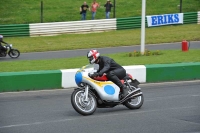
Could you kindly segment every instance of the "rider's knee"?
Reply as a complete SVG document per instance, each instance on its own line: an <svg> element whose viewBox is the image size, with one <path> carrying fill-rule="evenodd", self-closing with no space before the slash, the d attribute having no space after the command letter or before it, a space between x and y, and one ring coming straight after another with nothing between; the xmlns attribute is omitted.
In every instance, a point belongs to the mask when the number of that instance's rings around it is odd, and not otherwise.
<svg viewBox="0 0 200 133"><path fill-rule="evenodd" d="M107 73L107 77L110 78L114 76L116 74L112 71L111 71Z"/></svg>

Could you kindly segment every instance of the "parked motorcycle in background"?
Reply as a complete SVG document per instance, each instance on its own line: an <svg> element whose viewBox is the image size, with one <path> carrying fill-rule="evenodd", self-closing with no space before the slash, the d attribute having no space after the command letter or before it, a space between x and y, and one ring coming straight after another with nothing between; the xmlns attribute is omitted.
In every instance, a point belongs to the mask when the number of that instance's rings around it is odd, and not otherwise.
<svg viewBox="0 0 200 133"><path fill-rule="evenodd" d="M6 57L7 55L7 54L12 58L18 58L20 55L20 51L16 49L15 50L12 46L12 44L7 44L4 46L6 49L6 51L1 51L0 49L0 57Z"/></svg>
<svg viewBox="0 0 200 133"><path fill-rule="evenodd" d="M79 113L83 115L90 115L94 113L97 107L98 108L110 108L114 107L118 105L124 105L128 108L131 109L138 109L143 105L144 99L143 94L141 90L138 86L140 83L129 74L122 80L120 81L124 84L129 88L130 95L125 96L127 97L122 97L122 92L118 86L112 82L107 79L106 75L101 76L103 77L91 78L90 75L95 72L94 65L90 64L88 65L83 67L79 70L77 72L75 75L75 81L78 86L73 92L71 96L71 103L74 109Z"/></svg>

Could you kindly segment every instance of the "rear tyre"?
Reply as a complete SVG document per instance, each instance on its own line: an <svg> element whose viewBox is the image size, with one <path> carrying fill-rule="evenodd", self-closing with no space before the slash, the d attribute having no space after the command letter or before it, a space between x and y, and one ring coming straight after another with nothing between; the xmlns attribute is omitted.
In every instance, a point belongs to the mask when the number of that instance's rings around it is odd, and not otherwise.
<svg viewBox="0 0 200 133"><path fill-rule="evenodd" d="M124 104L127 108L132 109L138 109L143 105L144 99L143 95L139 96L138 97L127 100Z"/></svg>
<svg viewBox="0 0 200 133"><path fill-rule="evenodd" d="M96 99L89 91L88 96L88 100L87 102L83 100L86 98L84 96L85 90L81 89L78 89L74 91L71 96L71 103L73 107L79 114L84 115L90 115L94 113L97 107L97 104Z"/></svg>
<svg viewBox="0 0 200 133"><path fill-rule="evenodd" d="M21 55L20 54L19 50L15 49L11 49L8 54L11 58L17 58Z"/></svg>
<svg viewBox="0 0 200 133"><path fill-rule="evenodd" d="M132 109L138 109L142 106L144 101L144 98L143 93L142 95L128 100L127 101L126 100L124 104L127 108ZM135 90L135 88L139 88L137 87L139 86L133 83L130 83L132 89ZM140 92L142 91L137 92L136 94Z"/></svg>

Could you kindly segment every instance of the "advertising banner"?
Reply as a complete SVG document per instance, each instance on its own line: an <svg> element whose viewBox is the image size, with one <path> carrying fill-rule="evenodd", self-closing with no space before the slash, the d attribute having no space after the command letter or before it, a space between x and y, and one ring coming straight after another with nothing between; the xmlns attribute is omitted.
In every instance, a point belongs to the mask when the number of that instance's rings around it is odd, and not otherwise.
<svg viewBox="0 0 200 133"><path fill-rule="evenodd" d="M178 24L183 24L183 13L178 13L174 14L167 14L159 15L147 16L148 27L157 26L165 25Z"/></svg>

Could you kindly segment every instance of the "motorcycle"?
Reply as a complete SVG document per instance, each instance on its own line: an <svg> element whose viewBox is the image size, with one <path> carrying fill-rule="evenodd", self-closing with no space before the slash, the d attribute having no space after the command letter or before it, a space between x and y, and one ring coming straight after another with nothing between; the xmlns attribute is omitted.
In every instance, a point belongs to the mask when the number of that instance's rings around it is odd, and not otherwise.
<svg viewBox="0 0 200 133"><path fill-rule="evenodd" d="M4 46L6 49L6 51L4 51L0 50L0 57L6 57L7 55L7 54L12 58L17 58L21 55L20 54L19 50L15 49L12 48L12 44L7 44Z"/></svg>
<svg viewBox="0 0 200 133"><path fill-rule="evenodd" d="M137 87L140 83L137 79L133 79L131 75L127 74L125 78L121 80L122 83L126 85L129 89L129 94L125 97L123 97L122 92L122 91L117 85L112 82L108 80L108 79L105 73L102 77L91 78L92 74L97 71L94 65L89 64L89 65L84 66L76 72L75 77L75 81L78 87L74 89L73 93L71 95L71 103L73 107L79 114L84 115L91 115L95 112L96 108L110 108L114 107L118 105L125 105L127 108L132 109L138 109L143 105L144 99L143 94L141 90L142 89Z"/></svg>

